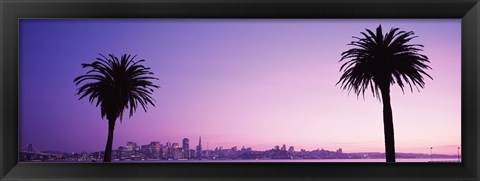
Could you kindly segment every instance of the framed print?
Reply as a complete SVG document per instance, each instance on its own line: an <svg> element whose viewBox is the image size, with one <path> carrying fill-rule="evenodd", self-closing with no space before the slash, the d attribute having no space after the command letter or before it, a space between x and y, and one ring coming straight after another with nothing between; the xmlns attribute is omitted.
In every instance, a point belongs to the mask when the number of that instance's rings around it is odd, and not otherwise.
<svg viewBox="0 0 480 181"><path fill-rule="evenodd" d="M305 1L295 2L273 1L206 1L198 2L144 1L2 1L1 64L1 161L0 175L2 180L40 180L63 179L70 180L141 179L294 180L301 179L324 180L427 180L431 179L458 180L478 180L478 78L479 8L478 1L406 1Z"/></svg>

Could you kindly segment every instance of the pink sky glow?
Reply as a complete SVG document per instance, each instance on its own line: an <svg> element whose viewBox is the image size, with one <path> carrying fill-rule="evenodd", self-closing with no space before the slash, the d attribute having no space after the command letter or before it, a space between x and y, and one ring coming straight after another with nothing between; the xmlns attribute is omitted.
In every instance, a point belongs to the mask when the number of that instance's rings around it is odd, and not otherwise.
<svg viewBox="0 0 480 181"><path fill-rule="evenodd" d="M146 114L141 109L131 118L126 117L115 128L114 149L131 140L143 145L153 141L181 143L181 139L190 138L191 148L195 146L201 135L204 148L225 147L251 147L255 150L266 150L278 145L295 146L296 150L304 149L311 150L321 148L332 150L342 148L344 152L384 152L382 105L380 101L368 94L363 98L342 90L335 85L341 75L339 59L342 52L350 48L347 44L365 28L374 29L381 23L385 32L394 26L406 31L414 31L418 37L411 42L425 45L423 53L430 59L433 70L427 70L434 80L426 79L426 88L411 93L407 88L404 95L397 85L393 85L391 95L397 152L429 153L429 148L434 146L434 153L456 154L461 141L461 86L460 67L461 63L460 20L446 20L26 20L21 22L21 76L21 145L32 143L42 150L81 151L100 151L104 149L107 135L107 121L100 118L100 110L86 100L78 101L73 78L86 72L79 64L94 61L98 53L119 55L123 53L137 54L139 58L146 59L145 65L149 66L159 80L154 82L162 87L154 92L157 107L150 107Z"/></svg>

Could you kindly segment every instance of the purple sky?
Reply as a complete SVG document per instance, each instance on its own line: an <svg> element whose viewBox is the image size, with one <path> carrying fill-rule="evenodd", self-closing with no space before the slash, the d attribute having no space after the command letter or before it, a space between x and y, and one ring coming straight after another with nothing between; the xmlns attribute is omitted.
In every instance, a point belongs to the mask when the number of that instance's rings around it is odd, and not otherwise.
<svg viewBox="0 0 480 181"><path fill-rule="evenodd" d="M157 106L151 107L146 114L141 109L131 118L117 124L114 139L114 149L131 140L143 145L151 141L180 142L184 137L189 138L193 148L201 135L204 148L209 144L210 149L220 146L227 148L234 146L244 146L259 150L269 149L276 145L294 145L297 150L304 148L308 150L320 148L334 150L342 147L345 152L384 151L382 109L382 104L368 93L364 100L335 86L341 74L339 70L340 53L352 47L345 45L366 28L375 29L380 23L385 31L395 26L420 36L412 41L425 45L424 54L430 58L432 70L427 71L435 80L426 79L426 88L418 92L403 94L397 86L393 87L391 93L397 152L409 152L428 153L431 145L436 153L455 154L461 141L460 72L461 57L460 20L261 20L76 20L20 20L20 147L30 143L41 150L76 151L101 151L105 147L107 132L107 121L101 119L99 109L85 100L79 101L75 93L74 77L85 73L80 64L92 62L101 53L119 55L125 53L138 55L160 80L154 82L162 87L154 92Z"/></svg>

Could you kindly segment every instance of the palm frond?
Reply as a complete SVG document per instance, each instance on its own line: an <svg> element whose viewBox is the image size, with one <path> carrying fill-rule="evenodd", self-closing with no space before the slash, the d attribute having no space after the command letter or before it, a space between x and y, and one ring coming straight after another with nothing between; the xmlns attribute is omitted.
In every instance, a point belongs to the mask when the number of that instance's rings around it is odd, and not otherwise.
<svg viewBox="0 0 480 181"><path fill-rule="evenodd" d="M380 99L380 86L397 84L404 92L404 88L407 84L412 93L414 86L419 92L419 88L424 88L425 84L423 76L433 79L425 70L432 68L428 65L429 62L428 57L420 53L424 45L416 44L407 44L416 37L412 31L399 31L399 28L393 28L384 35L382 32L382 28L380 24L376 29L375 33L368 29L361 33L363 37L355 37L353 42L346 44L354 47L342 53L339 62L343 62L339 71L343 73L336 85L340 84L341 89L346 90L350 93L352 91L358 96L364 96L367 89L371 89L372 95Z"/></svg>
<svg viewBox="0 0 480 181"><path fill-rule="evenodd" d="M124 110L129 109L129 116L134 115L139 103L146 112L148 104L155 106L153 96L154 88L160 88L150 81L159 79L153 77L149 67L146 67L140 64L146 60L142 60L135 61L136 56L124 54L118 57L112 54L107 55L99 54L101 56L94 61L95 62L82 64L82 67L91 69L84 74L79 76L74 79L75 86L78 86L76 94L80 96L79 100L88 97L89 102L101 107L101 114L102 118L107 117L107 119L113 118L114 119L119 118L122 120Z"/></svg>

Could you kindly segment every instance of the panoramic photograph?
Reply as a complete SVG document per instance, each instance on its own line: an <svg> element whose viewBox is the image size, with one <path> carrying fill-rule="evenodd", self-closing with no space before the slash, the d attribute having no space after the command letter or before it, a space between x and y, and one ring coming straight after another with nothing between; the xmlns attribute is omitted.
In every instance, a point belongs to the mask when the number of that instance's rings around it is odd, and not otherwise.
<svg viewBox="0 0 480 181"><path fill-rule="evenodd" d="M255 19L19 19L19 162L48 162L81 163L103 162L120 163L265 162L405 162L462 163L461 126L461 19L455 19Z"/></svg>

